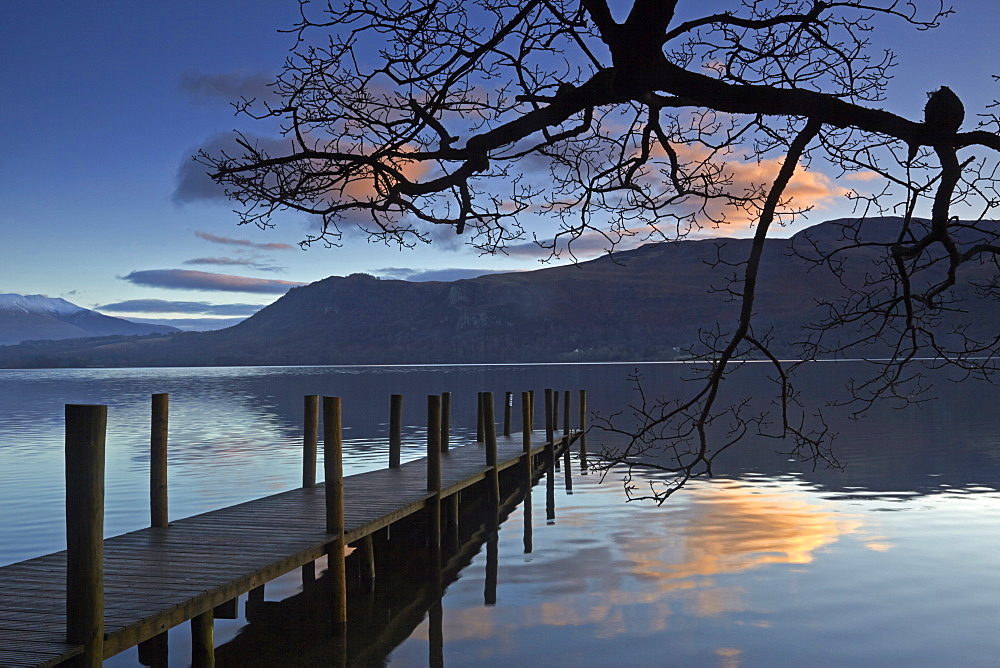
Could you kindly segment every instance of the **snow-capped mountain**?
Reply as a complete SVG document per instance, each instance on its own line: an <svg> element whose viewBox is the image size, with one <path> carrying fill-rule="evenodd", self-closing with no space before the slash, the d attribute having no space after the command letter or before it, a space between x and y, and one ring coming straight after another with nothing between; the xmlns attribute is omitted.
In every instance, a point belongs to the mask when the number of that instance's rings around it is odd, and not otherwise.
<svg viewBox="0 0 1000 668"><path fill-rule="evenodd" d="M175 328L165 326L136 323L126 320L112 317L78 306L60 298L52 298L41 295L8 294L0 294L0 345L14 344L28 340L52 340L114 335L139 335L180 331Z"/></svg>

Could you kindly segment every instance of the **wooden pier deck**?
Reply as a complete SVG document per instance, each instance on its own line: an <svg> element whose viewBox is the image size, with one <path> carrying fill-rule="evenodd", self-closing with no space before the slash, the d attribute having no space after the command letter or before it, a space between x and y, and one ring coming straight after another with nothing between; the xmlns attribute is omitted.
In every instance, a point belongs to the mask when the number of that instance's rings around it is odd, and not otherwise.
<svg viewBox="0 0 1000 668"><path fill-rule="evenodd" d="M325 531L325 489L321 486L301 488L171 522L167 528L147 528L104 540L105 659L156 636L170 628L209 611L273 579L322 557L335 537ZM83 648L66 643L66 551L0 567L0 666L52 666L80 654ZM400 466L344 477L345 539L349 544L424 508L434 492L427 489L426 457ZM447 497L485 478L488 471L483 443L451 448L441 456L441 497ZM497 438L497 468L501 470L523 461L522 434ZM545 432L532 433L532 455L545 451ZM567 447L574 435L554 438L556 449Z"/></svg>

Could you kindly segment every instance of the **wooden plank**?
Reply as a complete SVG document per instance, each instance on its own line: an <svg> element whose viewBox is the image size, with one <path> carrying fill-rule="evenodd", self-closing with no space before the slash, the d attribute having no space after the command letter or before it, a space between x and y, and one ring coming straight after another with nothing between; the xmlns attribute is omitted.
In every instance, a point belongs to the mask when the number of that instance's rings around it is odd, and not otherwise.
<svg viewBox="0 0 1000 668"><path fill-rule="evenodd" d="M168 528L145 528L104 541L105 605L104 653L106 658L229 602L238 596L323 556L333 537L324 531L325 491L322 483L314 488L296 489L172 522ZM65 551L0 567L0 666L47 666L79 654L82 648L65 642ZM426 465L423 459L396 467L344 477L346 541L353 542L423 509L431 494L426 488ZM449 496L484 479L487 471L482 444L449 449L441 455L442 496ZM498 439L497 468L501 470L524 463L521 436ZM555 439L556 449L566 448L577 435ZM541 438L534 438L532 454L546 451Z"/></svg>

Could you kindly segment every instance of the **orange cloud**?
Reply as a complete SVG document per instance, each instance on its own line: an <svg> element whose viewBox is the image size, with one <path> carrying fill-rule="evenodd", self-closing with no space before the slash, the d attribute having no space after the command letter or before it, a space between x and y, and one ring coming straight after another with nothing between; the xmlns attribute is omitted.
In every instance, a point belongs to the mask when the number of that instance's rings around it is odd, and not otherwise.
<svg viewBox="0 0 1000 668"><path fill-rule="evenodd" d="M826 209L837 199L848 194L850 189L836 184L834 180L822 173L808 170L800 165L795 171L785 190L783 199L788 205L779 208L778 213L788 213L800 209ZM786 156L746 161L735 154L721 165L730 182L726 190L736 196L744 195L762 187L767 188L777 175ZM709 202L705 207L707 218L718 219L725 218L729 224L718 228L705 229L706 234L742 235L755 226L758 221L756 215L721 199ZM676 145L675 149L681 162L694 165L710 159L710 150L703 146L689 145ZM712 162L718 162L719 158L715 157Z"/></svg>

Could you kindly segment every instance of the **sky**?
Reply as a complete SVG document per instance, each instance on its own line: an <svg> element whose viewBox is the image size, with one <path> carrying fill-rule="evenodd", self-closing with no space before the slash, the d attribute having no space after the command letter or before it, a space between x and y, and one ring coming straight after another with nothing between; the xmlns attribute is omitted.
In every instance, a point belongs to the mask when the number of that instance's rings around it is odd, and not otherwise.
<svg viewBox="0 0 1000 668"><path fill-rule="evenodd" d="M537 256L485 256L459 246L403 250L353 239L340 248L299 248L310 223L303 217L289 217L273 230L238 225L230 204L217 198L198 198L190 155L245 123L234 118L229 102L247 89L262 88L278 71L295 38L277 30L291 26L298 16L297 0L174 0L170 2L87 0L0 0L0 247L0 293L44 294L112 315L199 329L229 325L274 301L292 286L356 272L409 280L449 280L487 272L539 268ZM884 29L871 38L892 47L901 58L884 107L918 121L928 92L948 84L964 101L969 118L1000 94L990 75L1000 73L995 33L1000 23L1000 3L993 0L954 0L958 13L937 30ZM847 215L849 206L839 197L825 197L810 223ZM824 182L819 187L835 191L853 185ZM801 183L805 193L816 184Z"/></svg>

